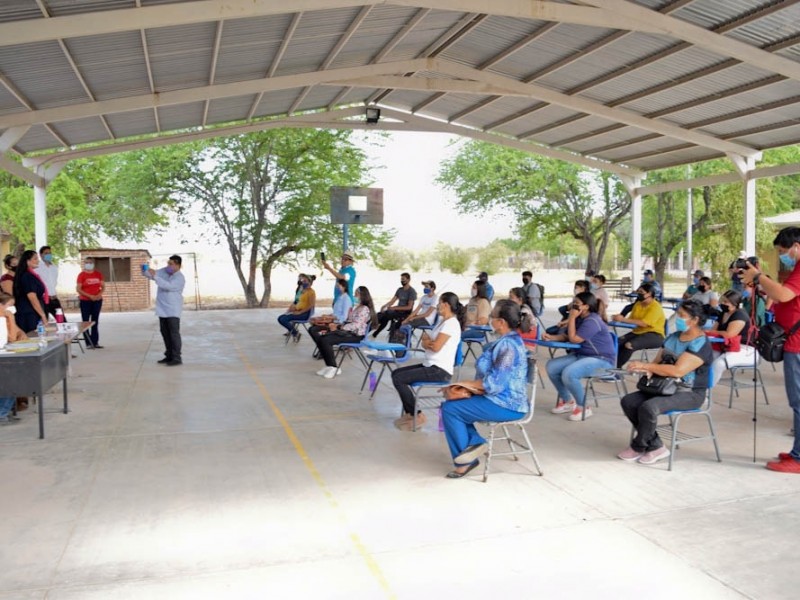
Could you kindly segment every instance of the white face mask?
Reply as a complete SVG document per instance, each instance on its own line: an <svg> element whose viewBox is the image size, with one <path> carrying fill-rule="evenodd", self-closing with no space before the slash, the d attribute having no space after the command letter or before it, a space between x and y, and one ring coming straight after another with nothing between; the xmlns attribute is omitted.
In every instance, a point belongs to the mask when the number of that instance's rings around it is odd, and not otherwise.
<svg viewBox="0 0 800 600"><path fill-rule="evenodd" d="M12 305L13 306L9 306L5 309L9 314L14 315L18 312L17 311L16 307Z"/></svg>
<svg viewBox="0 0 800 600"><path fill-rule="evenodd" d="M94 270L94 263L86 262L88 263L84 263L84 269L88 271L90 271Z"/></svg>

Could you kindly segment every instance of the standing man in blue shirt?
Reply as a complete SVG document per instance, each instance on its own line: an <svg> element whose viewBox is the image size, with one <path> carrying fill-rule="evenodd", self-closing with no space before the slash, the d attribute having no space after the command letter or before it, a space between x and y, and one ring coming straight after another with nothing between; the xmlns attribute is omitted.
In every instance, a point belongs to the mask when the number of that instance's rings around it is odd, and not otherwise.
<svg viewBox="0 0 800 600"><path fill-rule="evenodd" d="M167 267L153 271L148 269L143 271L144 275L154 281L157 285L156 308L156 314L159 318L161 334L165 344L165 357L157 362L169 366L177 366L182 364L182 341L180 331L180 318L182 313L183 299L183 292L185 285L185 278L181 272L182 258L178 255L169 256Z"/></svg>
<svg viewBox="0 0 800 600"><path fill-rule="evenodd" d="M352 256L348 253L343 253L341 257L341 268L337 272L327 261L322 260L323 267L337 279L343 279L347 281L348 287L348 294L353 304L355 304L353 293L355 288L356 271L353 266L354 260ZM335 282L334 287L334 303L341 292Z"/></svg>

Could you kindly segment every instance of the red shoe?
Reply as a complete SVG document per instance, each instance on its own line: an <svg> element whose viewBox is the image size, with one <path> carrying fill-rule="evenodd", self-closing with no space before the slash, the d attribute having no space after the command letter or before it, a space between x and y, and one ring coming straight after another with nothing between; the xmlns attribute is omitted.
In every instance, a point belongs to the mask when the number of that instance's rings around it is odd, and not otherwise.
<svg viewBox="0 0 800 600"><path fill-rule="evenodd" d="M769 462L765 465L767 469L778 472L800 474L800 461L790 458L789 460L774 462Z"/></svg>
<svg viewBox="0 0 800 600"><path fill-rule="evenodd" d="M794 460L790 453L782 452L781 451L778 455L778 459L779 461L783 461L790 460L790 459Z"/></svg>

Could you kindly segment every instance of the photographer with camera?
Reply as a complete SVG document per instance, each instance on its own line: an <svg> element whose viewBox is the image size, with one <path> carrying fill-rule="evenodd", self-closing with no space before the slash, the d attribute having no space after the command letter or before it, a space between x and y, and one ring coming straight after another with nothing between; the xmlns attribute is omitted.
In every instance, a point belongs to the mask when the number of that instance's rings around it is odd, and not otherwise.
<svg viewBox="0 0 800 600"><path fill-rule="evenodd" d="M800 267L797 262L800 257L800 227L786 227L779 232L773 243L779 254L779 259L784 268L793 270L783 284L769 278L757 267L745 260L743 266L738 260L736 265L742 280L751 290L751 294L756 293L752 288L759 286L775 303L772 308L775 315L775 321L788 333L783 350L785 387L790 408L793 412L794 442L792 450L787 453L779 453L777 461L768 462L766 467L771 470L786 473L800 473L800 331L792 328L800 322Z"/></svg>
<svg viewBox="0 0 800 600"><path fill-rule="evenodd" d="M336 280L343 279L347 282L348 289L347 292L351 300L351 304L355 304L354 297L355 282L356 276L356 271L353 266L354 260L351 254L345 252L341 256L341 267L339 271L335 270L326 260L325 253L320 251L320 258L323 268L335 277ZM341 291L336 283L334 286L334 304L341 292Z"/></svg>

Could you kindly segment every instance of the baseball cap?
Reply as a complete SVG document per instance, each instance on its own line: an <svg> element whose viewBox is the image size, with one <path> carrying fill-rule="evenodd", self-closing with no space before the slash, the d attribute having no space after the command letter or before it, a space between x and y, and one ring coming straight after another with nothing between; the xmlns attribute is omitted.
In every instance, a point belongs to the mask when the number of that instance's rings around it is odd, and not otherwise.
<svg viewBox="0 0 800 600"><path fill-rule="evenodd" d="M489 277L487 272L480 272L477 276L477 278L483 280L487 280L488 278Z"/></svg>
<svg viewBox="0 0 800 600"><path fill-rule="evenodd" d="M648 269L644 271L644 275L654 275L654 271L650 269Z"/></svg>
<svg viewBox="0 0 800 600"><path fill-rule="evenodd" d="M698 269L692 274L701 277L705 276L704 275L704 271L702 270Z"/></svg>
<svg viewBox="0 0 800 600"><path fill-rule="evenodd" d="M429 280L427 281L423 281L421 282L423 286L428 286L434 289L436 288L436 285L434 281L433 280Z"/></svg>
<svg viewBox="0 0 800 600"><path fill-rule="evenodd" d="M341 257L344 261L345 259L348 260L352 261L354 260L352 256L348 253L343 253L341 256Z"/></svg>

